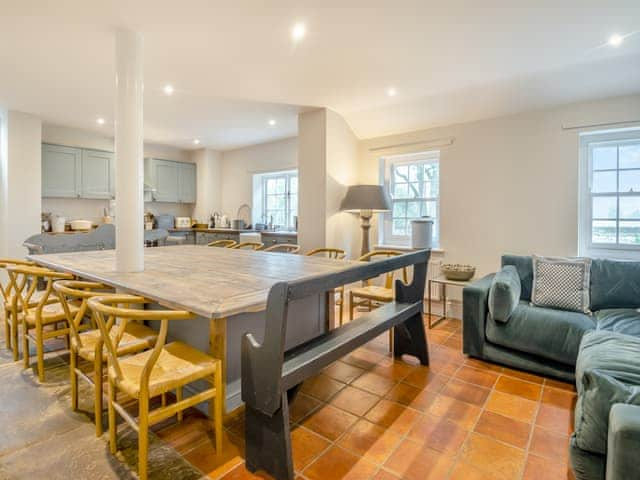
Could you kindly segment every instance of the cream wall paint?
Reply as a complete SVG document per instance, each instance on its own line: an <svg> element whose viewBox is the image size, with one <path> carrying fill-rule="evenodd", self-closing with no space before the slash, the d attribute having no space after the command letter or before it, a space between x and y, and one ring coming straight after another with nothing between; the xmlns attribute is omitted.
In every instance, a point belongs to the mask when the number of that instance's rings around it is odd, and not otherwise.
<svg viewBox="0 0 640 480"><path fill-rule="evenodd" d="M2 145L0 153L0 200L3 205L0 217L0 256L23 258L27 252L22 244L26 238L40 231L41 159L40 141L42 126L40 119L35 116L15 111L4 111L2 117L0 141Z"/></svg>
<svg viewBox="0 0 640 480"><path fill-rule="evenodd" d="M49 124L43 124L42 129L42 142L84 148L114 151L114 141L113 137L81 129ZM102 223L103 209L109 207L109 200L67 199L42 198L42 211L65 216L68 220L77 219L91 220L95 223ZM186 162L194 162L190 151L177 148L171 146L145 143L144 148L144 156ZM192 216L194 208L192 205L154 202L145 202L145 211L149 211L155 215L162 214L171 214L175 216Z"/></svg>
<svg viewBox="0 0 640 480"><path fill-rule="evenodd" d="M637 120L640 112L640 95L566 105L559 108L360 141L359 176L362 183L379 182L379 159L387 155L430 150L443 139L453 139L453 144L440 148L441 176L441 245L445 252L446 261L475 264L480 274L496 271L502 253L561 255L576 255L578 243L578 141L579 129L563 130L562 125L578 125ZM371 151L374 148L420 142L425 144Z"/></svg>
<svg viewBox="0 0 640 480"><path fill-rule="evenodd" d="M200 223L207 223L212 212L221 210L222 194L222 160L223 156L221 152L203 148L196 150L191 153L191 159L197 164L197 200L193 215Z"/></svg>
<svg viewBox="0 0 640 480"><path fill-rule="evenodd" d="M265 172L298 168L298 141L296 137L284 139L252 146L235 150L226 151L222 153L221 186L221 211L233 218L242 204L252 205L252 182L253 174Z"/></svg>
<svg viewBox="0 0 640 480"><path fill-rule="evenodd" d="M349 258L357 258L360 253L359 241L350 233L358 229L358 216L354 214L340 211L340 203L346 192L348 186L358 183L358 153L359 141L343 117L331 110L326 109L326 190L325 209L326 222L325 245L345 250Z"/></svg>

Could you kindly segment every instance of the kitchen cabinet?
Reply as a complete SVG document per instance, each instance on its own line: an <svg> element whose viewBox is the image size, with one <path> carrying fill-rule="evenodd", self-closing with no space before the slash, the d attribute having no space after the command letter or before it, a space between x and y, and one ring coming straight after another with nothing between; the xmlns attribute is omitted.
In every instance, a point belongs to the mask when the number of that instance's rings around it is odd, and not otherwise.
<svg viewBox="0 0 640 480"><path fill-rule="evenodd" d="M42 197L105 199L114 198L115 191L114 164L113 153L104 151L78 148L47 144L42 144Z"/></svg>
<svg viewBox="0 0 640 480"><path fill-rule="evenodd" d="M82 153L82 149L56 145L46 144L42 144L42 197L77 198L80 192L80 178Z"/></svg>
<svg viewBox="0 0 640 480"><path fill-rule="evenodd" d="M261 241L265 246L265 248L273 245L285 243L290 244L297 244L297 234L293 233L285 233L261 232Z"/></svg>
<svg viewBox="0 0 640 480"><path fill-rule="evenodd" d="M84 149L82 152L80 198L102 199L111 199L115 197L114 156L111 152Z"/></svg>
<svg viewBox="0 0 640 480"><path fill-rule="evenodd" d="M150 178L153 189L153 193L152 197L154 201L176 203L195 203L197 192L197 177L195 164L158 159L147 159L145 165L152 170Z"/></svg>

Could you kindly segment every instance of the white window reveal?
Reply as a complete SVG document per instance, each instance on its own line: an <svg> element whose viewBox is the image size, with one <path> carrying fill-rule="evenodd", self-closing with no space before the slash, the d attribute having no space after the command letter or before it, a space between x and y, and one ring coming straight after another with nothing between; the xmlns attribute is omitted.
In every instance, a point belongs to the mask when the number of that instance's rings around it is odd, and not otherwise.
<svg viewBox="0 0 640 480"><path fill-rule="evenodd" d="M590 134L582 134L581 139L581 174L582 180L580 202L580 249L582 255L603 257L640 258L640 130L628 130Z"/></svg>
<svg viewBox="0 0 640 480"><path fill-rule="evenodd" d="M434 151L414 154L393 156L384 159L384 183L389 192L392 203L391 211L382 215L383 225L381 243L388 245L409 245L411 234L411 220L427 216L434 220L433 235L433 247L439 247L439 151Z"/></svg>
<svg viewBox="0 0 640 480"><path fill-rule="evenodd" d="M277 229L290 230L295 230L297 226L298 204L298 170L291 170L256 174L253 178L253 217L254 223L261 223L272 226Z"/></svg>

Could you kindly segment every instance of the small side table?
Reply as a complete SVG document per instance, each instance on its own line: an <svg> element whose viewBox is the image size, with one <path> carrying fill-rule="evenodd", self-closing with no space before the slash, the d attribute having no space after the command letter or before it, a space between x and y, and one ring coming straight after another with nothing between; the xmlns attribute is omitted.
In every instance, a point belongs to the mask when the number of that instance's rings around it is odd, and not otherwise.
<svg viewBox="0 0 640 480"><path fill-rule="evenodd" d="M442 276L431 279L428 280L427 298L428 306L428 328L430 329L446 318L447 312L447 285L463 287L474 281L474 278L467 281L450 280L443 276ZM443 303L443 314L433 322L431 317L432 309L432 284L436 284L441 286L442 299Z"/></svg>

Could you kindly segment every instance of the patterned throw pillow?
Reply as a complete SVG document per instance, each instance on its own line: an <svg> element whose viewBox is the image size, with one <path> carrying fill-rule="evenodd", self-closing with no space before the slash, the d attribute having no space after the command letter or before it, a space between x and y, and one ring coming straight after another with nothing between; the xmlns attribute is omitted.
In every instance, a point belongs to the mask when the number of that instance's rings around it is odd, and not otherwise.
<svg viewBox="0 0 640 480"><path fill-rule="evenodd" d="M589 313L590 297L589 298L591 258L564 258L542 257L532 255L533 267L533 287L531 301L533 305L580 312Z"/></svg>

